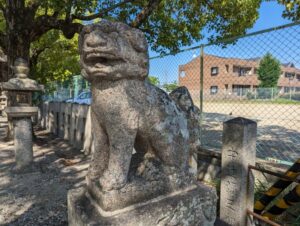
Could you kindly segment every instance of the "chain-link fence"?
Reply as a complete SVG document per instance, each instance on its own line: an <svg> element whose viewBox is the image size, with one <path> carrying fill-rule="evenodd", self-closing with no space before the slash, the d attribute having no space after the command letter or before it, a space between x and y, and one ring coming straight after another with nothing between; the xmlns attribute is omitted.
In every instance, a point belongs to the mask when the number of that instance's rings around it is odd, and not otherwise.
<svg viewBox="0 0 300 226"><path fill-rule="evenodd" d="M153 57L150 62L150 76L158 77L164 89L175 83L179 86L186 86L189 90L196 105L201 109L202 115L201 119L202 129L201 140L203 148L217 151L221 151L223 122L234 117L245 117L257 121L258 127L257 157L283 163L290 164L300 156L300 52L299 47L300 23L295 23L254 33L241 37L233 38L222 43L214 43L191 48L180 52L174 56Z"/></svg>
<svg viewBox="0 0 300 226"><path fill-rule="evenodd" d="M300 22L299 22L257 32L223 41L222 43L212 43L198 46L183 50L175 55L169 55L150 58L150 65L149 78L152 83L169 92L178 86L185 86L189 89L194 102L201 110L201 125L202 131L201 136L202 148L220 152L222 143L222 126L224 121L234 117L245 117L257 121L258 127L257 157L286 164L292 164L300 155L300 34ZM44 99L79 102L81 97L91 99L85 96L89 91L89 84L78 75L71 80L62 84L54 83L54 91Z"/></svg>
<svg viewBox="0 0 300 226"><path fill-rule="evenodd" d="M75 75L77 76L72 76L70 79L63 82L59 82L55 81L51 83L46 86L46 92L43 96L43 100L46 101L68 101L72 102L76 101L80 99L83 101L84 100L90 99L90 84L80 75Z"/></svg>

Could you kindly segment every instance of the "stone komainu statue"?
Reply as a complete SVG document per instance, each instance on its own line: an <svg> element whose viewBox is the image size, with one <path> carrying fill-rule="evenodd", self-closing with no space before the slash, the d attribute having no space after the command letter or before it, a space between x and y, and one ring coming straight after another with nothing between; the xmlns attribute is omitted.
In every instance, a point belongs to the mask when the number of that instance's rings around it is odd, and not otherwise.
<svg viewBox="0 0 300 226"><path fill-rule="evenodd" d="M150 84L147 79L149 64L147 42L143 33L122 23L105 21L104 20L97 24L85 26L79 38L80 60L82 71L82 75L91 82L92 95L91 116L94 150L88 174L88 187L99 186L99 190L105 192L128 189L136 183L143 183L145 187L149 181L150 187L155 185L152 181L160 181L165 190L163 183L170 175L185 174L188 170L189 151L197 149L199 142L199 126L197 116L199 110L194 106L190 95L185 87L180 87L169 95L157 87ZM192 179L188 176L184 176L185 180L180 182L181 185ZM136 156L131 155L134 148L137 152ZM160 176L160 179L152 179L153 175ZM93 187L94 196L99 196L103 193L96 194ZM105 203L104 197L100 202ZM160 172L153 172L158 168Z"/></svg>

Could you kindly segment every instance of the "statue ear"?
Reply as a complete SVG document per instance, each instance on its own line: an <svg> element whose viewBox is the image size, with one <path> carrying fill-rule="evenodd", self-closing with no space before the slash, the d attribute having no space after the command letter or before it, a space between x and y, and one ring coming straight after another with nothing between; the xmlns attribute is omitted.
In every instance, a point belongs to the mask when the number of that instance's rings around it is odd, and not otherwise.
<svg viewBox="0 0 300 226"><path fill-rule="evenodd" d="M148 49L148 44L145 37L144 33L137 29L133 29L135 28L128 30L125 32L126 38L127 36L129 40L134 49L138 51L139 52L146 52Z"/></svg>

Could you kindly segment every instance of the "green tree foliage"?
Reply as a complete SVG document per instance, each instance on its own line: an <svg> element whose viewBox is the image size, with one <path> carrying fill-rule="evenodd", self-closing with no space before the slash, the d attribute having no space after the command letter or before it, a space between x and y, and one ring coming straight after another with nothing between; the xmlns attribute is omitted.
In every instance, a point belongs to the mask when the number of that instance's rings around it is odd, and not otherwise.
<svg viewBox="0 0 300 226"><path fill-rule="evenodd" d="M116 21L121 21L144 31L152 50L162 53L169 52L175 53L183 46L189 45L204 38L202 30L207 29L210 35L207 37L211 40L217 40L231 36L244 34L246 29L252 27L258 16L258 10L261 0L213 0L209 1L189 0L107 0L100 1L96 0L84 1L62 0L9 0L11 1L0 0L0 46L8 57L8 64L11 66L16 57L22 57L29 60L32 44L54 29L60 31L64 36L69 39L73 38L75 34L80 32L84 24L89 23L101 19L108 19ZM11 70L8 77L12 76ZM56 60L49 57L48 60ZM41 53L38 58L43 56Z"/></svg>
<svg viewBox="0 0 300 226"><path fill-rule="evenodd" d="M45 84L54 81L65 81L70 79L69 77L76 74L80 74L79 58L78 51L78 37L77 33L72 39L67 39L63 36L61 32L57 30L51 30L45 34L38 40L32 43L31 48L31 72L31 76L39 82Z"/></svg>
<svg viewBox="0 0 300 226"><path fill-rule="evenodd" d="M178 87L178 85L176 81L175 81L171 83L167 83L163 85L163 87L167 92L171 92Z"/></svg>
<svg viewBox="0 0 300 226"><path fill-rule="evenodd" d="M279 3L284 5L285 7L285 11L283 13L283 17L290 19L294 21L296 21L300 19L300 0L278 0Z"/></svg>
<svg viewBox="0 0 300 226"><path fill-rule="evenodd" d="M278 86L277 85L277 83L281 73L280 62L274 57L269 53L267 53L260 61L260 62L258 70L258 78L260 81L260 87L269 88Z"/></svg>
<svg viewBox="0 0 300 226"><path fill-rule="evenodd" d="M148 76L148 79L150 83L156 86L158 86L160 83L159 78L154 76Z"/></svg>

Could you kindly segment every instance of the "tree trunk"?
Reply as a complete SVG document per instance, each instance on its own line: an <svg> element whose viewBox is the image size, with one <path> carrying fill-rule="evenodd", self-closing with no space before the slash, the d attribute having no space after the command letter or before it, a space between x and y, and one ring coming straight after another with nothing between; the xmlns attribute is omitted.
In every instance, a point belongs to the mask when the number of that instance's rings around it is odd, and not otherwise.
<svg viewBox="0 0 300 226"><path fill-rule="evenodd" d="M26 35L21 35L16 32L12 31L12 34L9 35L8 48L7 54L8 66L8 79L13 78L14 76L12 68L13 65L15 60L20 57L24 59L29 63L30 55L29 57L30 47L30 42L29 37L24 36Z"/></svg>
<svg viewBox="0 0 300 226"><path fill-rule="evenodd" d="M7 42L7 51L6 51L8 63L8 80L14 76L12 68L14 61L19 57L23 58L29 62L30 44L30 30L32 23L33 16L32 12L26 9L24 1L20 0L11 0L7 2L6 15L6 32L8 36Z"/></svg>

